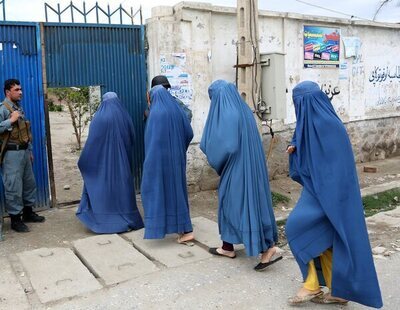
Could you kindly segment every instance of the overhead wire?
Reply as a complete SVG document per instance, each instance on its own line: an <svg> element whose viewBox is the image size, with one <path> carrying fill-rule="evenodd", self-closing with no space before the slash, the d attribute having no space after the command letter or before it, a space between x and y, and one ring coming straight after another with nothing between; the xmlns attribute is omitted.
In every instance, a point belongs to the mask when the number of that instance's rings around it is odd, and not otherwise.
<svg viewBox="0 0 400 310"><path fill-rule="evenodd" d="M350 14L339 11L325 7L315 4L311 3L301 0L295 0L295 1L303 4L321 9L327 11L338 14L350 17L351 19L356 18L361 20L372 21L374 21L373 20L357 16L353 14Z"/></svg>

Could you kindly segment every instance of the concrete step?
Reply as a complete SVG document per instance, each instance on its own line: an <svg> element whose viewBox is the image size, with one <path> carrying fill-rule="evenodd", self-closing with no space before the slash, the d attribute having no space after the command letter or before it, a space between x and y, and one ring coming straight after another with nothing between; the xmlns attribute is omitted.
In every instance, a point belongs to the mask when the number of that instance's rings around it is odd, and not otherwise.
<svg viewBox="0 0 400 310"><path fill-rule="evenodd" d="M154 264L138 251L129 243L116 234L112 235L101 235L78 240L73 242L76 253L90 270L98 277L102 279L106 285L112 285L150 273L157 271L158 269Z"/></svg>
<svg viewBox="0 0 400 310"><path fill-rule="evenodd" d="M186 245L178 244L176 240L178 235L169 235L165 238L161 240L143 240L144 233L144 229L127 233L123 235L135 244L133 245L148 256L168 267L175 267L189 263L192 263L212 257L206 250L197 245L192 246L190 247Z"/></svg>
<svg viewBox="0 0 400 310"><path fill-rule="evenodd" d="M201 243L208 247L217 247L221 246L222 241L221 241L219 233L218 224L213 221L203 217L197 217L192 219L193 229L196 241Z"/></svg>
<svg viewBox="0 0 400 310"><path fill-rule="evenodd" d="M14 273L10 264L6 258L0 258L0 309L30 309L30 305L22 287Z"/></svg>
<svg viewBox="0 0 400 310"><path fill-rule="evenodd" d="M103 288L100 284L73 252L70 248L42 248L36 250L24 252L17 254L29 276L32 285L41 302L44 303L78 295Z"/></svg>
<svg viewBox="0 0 400 310"><path fill-rule="evenodd" d="M203 217L197 217L192 219L192 223L195 237L195 240L206 246L210 248L213 247L220 247L222 244L217 223L213 221ZM244 248L243 244L235 245L235 250L243 250Z"/></svg>

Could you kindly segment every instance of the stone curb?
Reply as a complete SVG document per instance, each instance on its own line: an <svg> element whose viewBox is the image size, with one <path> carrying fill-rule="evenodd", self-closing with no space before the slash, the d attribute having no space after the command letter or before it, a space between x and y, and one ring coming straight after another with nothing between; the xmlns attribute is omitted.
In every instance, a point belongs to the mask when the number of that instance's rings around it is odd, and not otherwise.
<svg viewBox="0 0 400 310"><path fill-rule="evenodd" d="M361 196L363 197L380 193L398 188L400 188L400 181L393 181L385 183L367 187L361 189ZM276 218L276 222L277 221L287 220L288 216L282 216L278 218Z"/></svg>
<svg viewBox="0 0 400 310"><path fill-rule="evenodd" d="M377 194L383 192L397 188L400 188L400 181L393 181L389 182L377 185L371 186L361 189L361 193L362 197L366 197L365 196Z"/></svg>

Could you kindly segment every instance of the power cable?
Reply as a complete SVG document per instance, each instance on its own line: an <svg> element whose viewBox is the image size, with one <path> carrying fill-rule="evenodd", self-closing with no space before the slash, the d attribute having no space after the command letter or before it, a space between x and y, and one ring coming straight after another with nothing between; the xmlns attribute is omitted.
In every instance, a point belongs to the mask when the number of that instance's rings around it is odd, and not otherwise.
<svg viewBox="0 0 400 310"><path fill-rule="evenodd" d="M382 8L384 6L389 2L392 0L383 0L379 6L379 7L375 13L373 19L374 22L378 14Z"/></svg>
<svg viewBox="0 0 400 310"><path fill-rule="evenodd" d="M354 18L355 18L368 21L373 21L373 20L365 18L360 17L355 15L350 14L341 12L339 11L328 8L318 5L306 2L307 1L299 0L294 0L297 2L314 7L331 12L338 14L339 14L350 17L351 19Z"/></svg>

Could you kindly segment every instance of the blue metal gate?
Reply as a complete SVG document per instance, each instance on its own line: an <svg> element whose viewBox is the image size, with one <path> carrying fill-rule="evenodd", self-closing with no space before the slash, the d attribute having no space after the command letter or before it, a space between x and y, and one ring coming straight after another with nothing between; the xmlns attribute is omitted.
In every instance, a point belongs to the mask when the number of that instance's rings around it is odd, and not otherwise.
<svg viewBox="0 0 400 310"><path fill-rule="evenodd" d="M22 104L27 116L32 123L34 154L34 170L37 186L37 203L36 208L44 209L50 207L49 179L49 166L52 167L52 161L48 162L46 143L46 116L44 98L42 51L44 45L47 78L45 82L48 87L88 86L101 86L102 93L109 91L115 91L126 105L135 125L137 142L134 155L136 187L139 190L144 152L143 138L144 134L143 112L146 107L146 77L144 42L144 26L126 25L80 24L6 22L0 22L0 83L9 78L16 78L20 80L23 88L23 97ZM4 191L0 181L0 212L4 205ZM54 185L51 191L55 197Z"/></svg>
<svg viewBox="0 0 400 310"><path fill-rule="evenodd" d="M6 79L15 78L20 80L23 91L23 98L21 102L28 118L32 124L34 159L33 167L37 185L37 203L36 208L49 208L49 185L47 163L45 122L42 75L42 69L40 37L40 29L39 24L35 23L7 22L0 22L0 82L2 86ZM3 198L3 189L1 185L0 193Z"/></svg>
<svg viewBox="0 0 400 310"><path fill-rule="evenodd" d="M101 86L101 92L113 91L117 93L121 100L126 106L134 122L136 134L136 141L134 159L136 187L138 189L140 183L144 153L143 139L144 133L143 112L146 107L146 76L144 45L144 25L124 25L44 23L44 39L46 59L46 74L48 87L93 86Z"/></svg>

